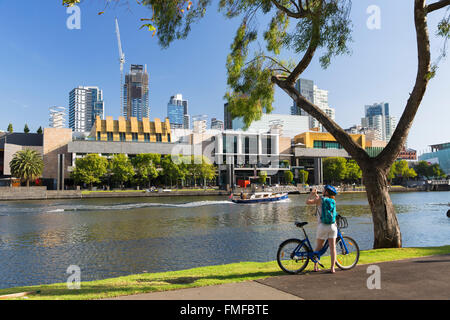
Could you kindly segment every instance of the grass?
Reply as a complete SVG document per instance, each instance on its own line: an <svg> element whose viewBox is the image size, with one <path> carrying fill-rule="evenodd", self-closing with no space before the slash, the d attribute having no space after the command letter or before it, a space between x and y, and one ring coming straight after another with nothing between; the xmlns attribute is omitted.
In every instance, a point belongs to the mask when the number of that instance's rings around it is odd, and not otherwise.
<svg viewBox="0 0 450 320"><path fill-rule="evenodd" d="M51 300L56 299L68 300L75 299L79 300L107 298L142 293L172 290L185 288L198 287L253 280L282 275L285 275L279 268L276 261L269 262L245 262L214 266L203 267L186 270L158 273L146 273L81 283L81 288L77 290L68 290L66 283L12 288L0 290L0 295L10 294L19 292L40 291L40 293L29 295L25 299ZM450 254L450 245L438 247L404 248L396 249L382 249L361 251L359 264L368 264L442 254ZM329 257L324 257L321 262L329 269L330 263ZM311 271L313 266L311 262L306 270Z"/></svg>

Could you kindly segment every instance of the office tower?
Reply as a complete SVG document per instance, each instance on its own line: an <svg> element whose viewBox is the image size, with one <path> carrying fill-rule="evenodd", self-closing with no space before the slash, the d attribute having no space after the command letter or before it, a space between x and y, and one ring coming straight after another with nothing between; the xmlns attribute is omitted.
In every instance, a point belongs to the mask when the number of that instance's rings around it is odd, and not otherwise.
<svg viewBox="0 0 450 320"><path fill-rule="evenodd" d="M296 90L310 102L316 105L322 110L333 120L335 119L335 110L329 106L328 99L328 90L319 89L315 84L314 86L314 81L300 78L295 85ZM311 116L298 106L294 100L291 109L291 115L296 115L309 116L309 128L312 129L317 127L319 131L326 131L320 122Z"/></svg>
<svg viewBox="0 0 450 320"><path fill-rule="evenodd" d="M207 122L208 116L206 115L198 115L192 117L193 127L193 132L196 133L203 133L206 131L207 127Z"/></svg>
<svg viewBox="0 0 450 320"><path fill-rule="evenodd" d="M389 103L375 103L372 105L365 105L365 117L361 119L361 126L374 130L376 140L389 141L396 127L396 121L395 117L390 116L389 111Z"/></svg>
<svg viewBox="0 0 450 320"><path fill-rule="evenodd" d="M86 87L80 86L69 92L69 127L75 132L87 132L91 130L97 115L104 119L104 111L103 92L97 87Z"/></svg>
<svg viewBox="0 0 450 320"><path fill-rule="evenodd" d="M296 82L295 86L296 90L304 97L309 101L314 104L314 82L311 80L303 79L301 78ZM291 115L308 115L304 110L297 106L297 105L296 101L293 101L293 105L291 108Z"/></svg>
<svg viewBox="0 0 450 320"><path fill-rule="evenodd" d="M190 118L188 114L188 101L183 99L182 94L176 94L170 98L167 108L167 117L169 118L171 127L173 129L190 129Z"/></svg>
<svg viewBox="0 0 450 320"><path fill-rule="evenodd" d="M224 130L224 121L214 118L212 118L211 121L211 129L220 130Z"/></svg>
<svg viewBox="0 0 450 320"><path fill-rule="evenodd" d="M49 108L49 127L52 128L63 128L65 127L66 115L66 109L67 108L54 106L54 107Z"/></svg>
<svg viewBox="0 0 450 320"><path fill-rule="evenodd" d="M136 117L140 122L144 118L149 118L149 77L146 66L140 65L131 65L129 73L125 75L125 82L123 90L124 95L123 108L123 115L126 119L130 119L130 117Z"/></svg>

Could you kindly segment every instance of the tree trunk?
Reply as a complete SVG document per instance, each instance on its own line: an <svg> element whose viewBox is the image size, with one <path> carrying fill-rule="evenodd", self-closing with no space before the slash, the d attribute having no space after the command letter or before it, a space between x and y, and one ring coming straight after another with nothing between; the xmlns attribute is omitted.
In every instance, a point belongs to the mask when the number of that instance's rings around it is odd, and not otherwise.
<svg viewBox="0 0 450 320"><path fill-rule="evenodd" d="M371 209L374 228L374 241L373 248L400 248L402 245L401 234L398 222L393 205L388 192L389 190L388 186L387 173L377 167L369 167L362 169L368 201Z"/></svg>

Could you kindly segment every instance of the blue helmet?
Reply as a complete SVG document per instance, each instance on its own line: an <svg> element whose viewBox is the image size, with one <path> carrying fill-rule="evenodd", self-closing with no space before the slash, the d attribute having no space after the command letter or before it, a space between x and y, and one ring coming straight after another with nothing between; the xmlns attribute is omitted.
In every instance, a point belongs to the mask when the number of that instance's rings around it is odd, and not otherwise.
<svg viewBox="0 0 450 320"><path fill-rule="evenodd" d="M331 195L337 195L338 193L336 189L332 186L330 185L326 185L324 188L324 190L328 191Z"/></svg>

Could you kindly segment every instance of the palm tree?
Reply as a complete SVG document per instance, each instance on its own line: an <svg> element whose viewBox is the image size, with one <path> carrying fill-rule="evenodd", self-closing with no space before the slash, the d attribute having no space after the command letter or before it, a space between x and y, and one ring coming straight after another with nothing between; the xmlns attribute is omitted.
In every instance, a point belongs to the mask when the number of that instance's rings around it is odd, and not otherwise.
<svg viewBox="0 0 450 320"><path fill-rule="evenodd" d="M12 176L19 178L27 182L27 188L30 184L30 181L38 178L42 174L43 166L43 161L40 154L36 150L27 149L16 152L13 157L9 164L11 169Z"/></svg>

